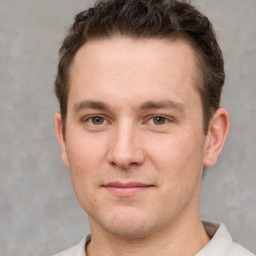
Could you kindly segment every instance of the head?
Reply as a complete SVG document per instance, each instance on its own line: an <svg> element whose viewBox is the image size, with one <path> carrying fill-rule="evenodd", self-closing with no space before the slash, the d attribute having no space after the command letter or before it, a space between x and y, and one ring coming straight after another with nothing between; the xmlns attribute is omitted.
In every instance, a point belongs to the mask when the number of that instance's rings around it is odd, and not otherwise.
<svg viewBox="0 0 256 256"><path fill-rule="evenodd" d="M56 92L60 102L61 113L56 113L56 130L62 150L62 159L66 166L70 168L73 185L79 202L88 214L92 230L97 230L128 238L136 238L159 232L163 234L181 222L185 226L198 217L201 180L203 166L211 166L215 164L224 143L228 128L228 116L226 111L219 107L220 96L224 78L222 57L209 20L188 4L176 1L110 0L98 2L95 7L77 15L74 23L60 50L61 55L56 83Z"/></svg>
<svg viewBox="0 0 256 256"><path fill-rule="evenodd" d="M55 91L59 102L63 125L63 131L65 132L68 99L70 83L70 72L75 55L82 46L89 42L120 36L136 39L161 39L174 40L181 39L187 42L193 48L196 60L198 76L195 82L195 87L198 91L201 98L203 113L203 124L205 133L207 132L209 123L214 113L220 106L221 93L225 78L223 57L215 36L212 26L207 17L202 14L188 3L174 0L154 0L150 1L140 0L114 0L104 1L98 1L94 7L80 13L76 16L75 21L63 43L60 52L60 58L57 75L55 83Z"/></svg>

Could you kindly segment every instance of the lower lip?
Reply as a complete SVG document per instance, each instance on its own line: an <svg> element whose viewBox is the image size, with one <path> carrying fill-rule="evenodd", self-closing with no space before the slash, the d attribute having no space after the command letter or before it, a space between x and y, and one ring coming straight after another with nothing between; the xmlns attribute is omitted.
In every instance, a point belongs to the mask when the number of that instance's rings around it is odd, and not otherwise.
<svg viewBox="0 0 256 256"><path fill-rule="evenodd" d="M105 188L112 194L117 196L126 197L134 196L143 192L146 191L152 187L153 186L143 186L141 187L103 187Z"/></svg>

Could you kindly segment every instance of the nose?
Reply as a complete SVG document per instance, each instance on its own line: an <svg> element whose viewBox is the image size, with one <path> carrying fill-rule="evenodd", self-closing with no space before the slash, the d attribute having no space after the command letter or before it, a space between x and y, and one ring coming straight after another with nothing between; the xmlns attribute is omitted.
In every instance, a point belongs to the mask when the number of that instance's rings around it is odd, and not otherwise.
<svg viewBox="0 0 256 256"><path fill-rule="evenodd" d="M122 169L128 170L129 168L143 164L145 157L142 144L140 142L139 137L139 133L138 129L131 124L125 124L120 125L114 129L113 134L111 137L110 145L108 155L108 160L111 165L115 165Z"/></svg>

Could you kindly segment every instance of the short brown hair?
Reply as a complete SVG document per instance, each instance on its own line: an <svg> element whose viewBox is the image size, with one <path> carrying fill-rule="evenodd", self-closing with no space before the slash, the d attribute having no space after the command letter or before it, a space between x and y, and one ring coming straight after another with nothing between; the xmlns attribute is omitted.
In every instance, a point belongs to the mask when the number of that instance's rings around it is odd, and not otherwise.
<svg viewBox="0 0 256 256"><path fill-rule="evenodd" d="M169 0L102 0L97 2L93 8L83 11L76 15L74 23L71 27L68 34L64 40L59 52L60 56L57 75L55 82L55 91L59 101L64 133L67 113L67 105L70 82L69 79L69 71L77 51L85 44L89 41L96 40L105 39L118 35L139 39L153 38L168 39L183 38L192 46L195 52L200 74L200 81L197 87L202 101L204 131L207 132L209 123L214 112L219 108L222 88L225 80L224 65L222 53L218 44L216 38L212 25L206 16L205 16L185 1Z"/></svg>

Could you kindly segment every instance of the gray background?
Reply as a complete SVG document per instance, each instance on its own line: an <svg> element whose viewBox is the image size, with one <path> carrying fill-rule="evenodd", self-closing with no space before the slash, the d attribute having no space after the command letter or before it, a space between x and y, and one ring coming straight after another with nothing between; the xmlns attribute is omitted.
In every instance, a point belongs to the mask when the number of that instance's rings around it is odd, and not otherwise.
<svg viewBox="0 0 256 256"><path fill-rule="evenodd" d="M86 216L75 199L69 177L69 171L61 164L60 153L54 131L54 114L58 107L53 91L53 84L57 62L57 52L61 41L73 19L73 15L94 1L70 0L1 0L0 11L0 158L0 256L42 256L54 254L78 242L89 229ZM215 27L226 61L227 79L223 97L223 105L229 110L231 118L231 130L223 153L216 167L209 169L203 184L201 211L202 218L223 222L227 225L235 240L256 253L256 220L255 216L256 204L256 158L255 154L256 148L256 105L255 101L256 91L255 83L256 79L256 28L256 0L195 0L191 1L209 16Z"/></svg>

